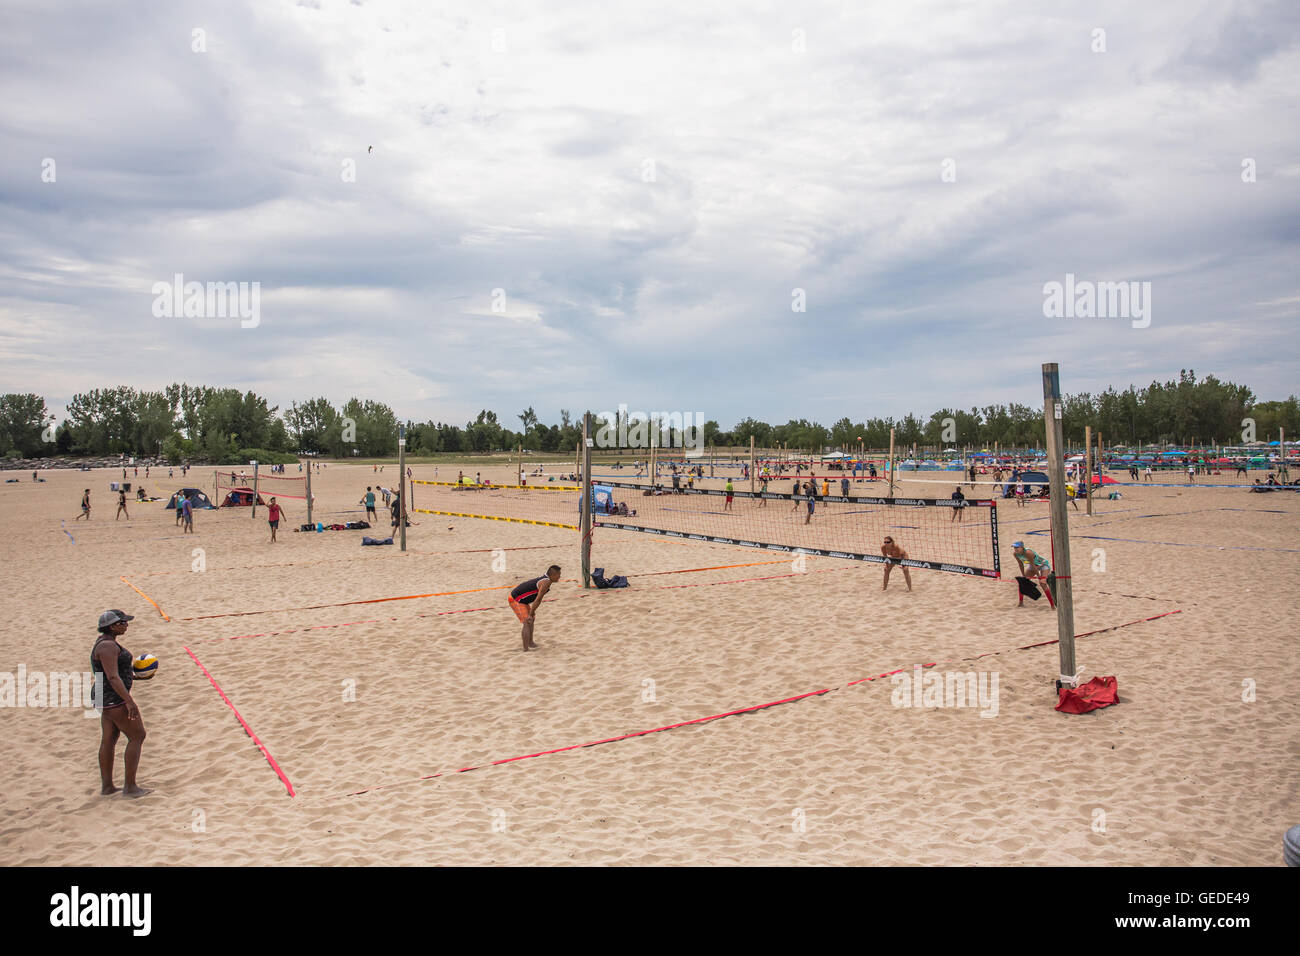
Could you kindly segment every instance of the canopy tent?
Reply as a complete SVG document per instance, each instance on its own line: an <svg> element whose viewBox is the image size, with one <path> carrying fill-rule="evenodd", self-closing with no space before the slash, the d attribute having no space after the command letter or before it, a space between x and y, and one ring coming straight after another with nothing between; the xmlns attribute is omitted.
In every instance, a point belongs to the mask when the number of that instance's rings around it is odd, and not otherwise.
<svg viewBox="0 0 1300 956"><path fill-rule="evenodd" d="M194 488L183 488L172 494L164 509L174 509L178 506L180 499L184 497L190 500L192 509L214 509L213 505L208 497L202 490Z"/></svg>
<svg viewBox="0 0 1300 956"><path fill-rule="evenodd" d="M820 456L822 461L840 460L844 460L852 458L852 456L848 454L840 452L834 452Z"/></svg>
<svg viewBox="0 0 1300 956"><path fill-rule="evenodd" d="M1004 489L1003 497L1011 497L1015 492L1015 483L1021 481L1025 482L1027 495L1037 492L1039 485L1045 486L1049 484L1049 479L1046 473L1039 471L1027 470L1019 472L1014 482L1009 480Z"/></svg>
<svg viewBox="0 0 1300 956"><path fill-rule="evenodd" d="M253 505L254 495L253 489L248 487L239 487L229 491L221 503L221 507L248 506ZM265 503L259 493L256 500L257 505L261 505Z"/></svg>
<svg viewBox="0 0 1300 956"><path fill-rule="evenodd" d="M1093 474L1092 479L1092 484L1118 484L1119 482L1115 479L1109 476Z"/></svg>

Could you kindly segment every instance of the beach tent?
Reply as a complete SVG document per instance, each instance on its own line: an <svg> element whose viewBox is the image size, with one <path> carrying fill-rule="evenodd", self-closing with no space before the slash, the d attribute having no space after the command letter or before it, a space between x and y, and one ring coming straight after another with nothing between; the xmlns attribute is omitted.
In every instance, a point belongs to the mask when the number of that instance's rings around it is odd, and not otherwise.
<svg viewBox="0 0 1300 956"><path fill-rule="evenodd" d="M1026 493L1031 495L1037 492L1039 485L1045 486L1049 484L1049 479L1046 473L1039 471L1028 470L1020 472L1015 482L1008 480L1003 494L1003 498L1013 496L1016 482L1023 481L1026 485Z"/></svg>
<svg viewBox="0 0 1300 956"><path fill-rule="evenodd" d="M834 452L821 456L821 460L825 461L850 459L853 456L840 452Z"/></svg>
<svg viewBox="0 0 1300 956"><path fill-rule="evenodd" d="M1118 484L1119 482L1115 479L1108 476L1094 474L1092 477L1092 484Z"/></svg>
<svg viewBox="0 0 1300 956"><path fill-rule="evenodd" d="M213 505L208 497L202 490L194 488L182 488L173 494L164 508L169 509L176 509L182 496L190 499L192 509L214 509Z"/></svg>
<svg viewBox="0 0 1300 956"><path fill-rule="evenodd" d="M252 488L246 487L238 487L228 492L222 502L220 507L249 506L253 504L254 493ZM259 493L256 504L261 505L265 503Z"/></svg>
<svg viewBox="0 0 1300 956"><path fill-rule="evenodd" d="M614 512L615 506L612 486L600 485L593 485L592 492L591 506L593 515L609 514Z"/></svg>

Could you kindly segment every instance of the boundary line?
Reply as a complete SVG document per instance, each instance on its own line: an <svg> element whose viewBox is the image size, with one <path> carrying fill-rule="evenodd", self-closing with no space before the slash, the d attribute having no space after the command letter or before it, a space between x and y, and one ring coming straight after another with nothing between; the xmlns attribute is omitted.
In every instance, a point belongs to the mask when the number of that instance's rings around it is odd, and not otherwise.
<svg viewBox="0 0 1300 956"><path fill-rule="evenodd" d="M896 670L846 683L748 707L618 736L492 761L485 764L438 772L382 785L376 785L347 793L346 796L355 796L446 776L454 775L534 758L635 738L688 726L706 723L798 701L816 696L822 696L832 691L903 673L912 668L900 668ZM1084 637L1154 620L1182 612L1180 608L1157 615L1080 634L1075 637ZM952 661L944 661L910 666L915 667L932 668L941 663L976 660L989 656L995 656L1008 651L998 651ZM1010 649L1023 650L1057 644L1058 639Z"/></svg>
<svg viewBox="0 0 1300 956"><path fill-rule="evenodd" d="M161 608L156 602L128 580L125 576L120 576L120 580L128 585L134 590L150 604L154 606L155 608L165 621L169 622L172 620Z"/></svg>
<svg viewBox="0 0 1300 956"><path fill-rule="evenodd" d="M182 647L208 679L212 685L216 689L222 700L234 714L241 726L257 747L285 786L288 794L291 798L296 796L293 785L273 757L266 746L256 735L208 670L201 662L188 646Z"/></svg>

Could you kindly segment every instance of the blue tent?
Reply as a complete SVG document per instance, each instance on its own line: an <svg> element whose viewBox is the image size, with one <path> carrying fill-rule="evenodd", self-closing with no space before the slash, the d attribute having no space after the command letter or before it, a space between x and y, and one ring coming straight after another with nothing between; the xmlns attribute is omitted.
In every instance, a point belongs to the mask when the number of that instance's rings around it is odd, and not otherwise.
<svg viewBox="0 0 1300 956"><path fill-rule="evenodd" d="M593 514L606 514L613 513L615 509L612 486L600 485L592 485L591 509Z"/></svg>
<svg viewBox="0 0 1300 956"><path fill-rule="evenodd" d="M1023 481L1026 485L1026 494L1031 495L1037 492L1039 484L1045 486L1050 482L1048 476L1042 472L1030 470L1025 470L1018 473L1016 481ZM1004 498L1013 496L1015 482L1008 481L1005 487L1003 495Z"/></svg>
<svg viewBox="0 0 1300 956"><path fill-rule="evenodd" d="M192 509L214 509L213 505L206 494L202 490L194 488L183 488L173 494L169 499L165 509L175 509L178 505L179 500L183 496L190 499Z"/></svg>

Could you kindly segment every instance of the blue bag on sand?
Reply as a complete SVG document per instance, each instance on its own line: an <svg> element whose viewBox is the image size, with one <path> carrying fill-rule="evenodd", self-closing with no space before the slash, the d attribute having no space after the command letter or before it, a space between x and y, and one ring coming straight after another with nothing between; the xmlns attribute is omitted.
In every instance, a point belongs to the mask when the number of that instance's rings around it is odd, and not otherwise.
<svg viewBox="0 0 1300 956"><path fill-rule="evenodd" d="M361 543L364 546L393 545L393 540L391 537L384 539L378 539L367 536L363 536Z"/></svg>
<svg viewBox="0 0 1300 956"><path fill-rule="evenodd" d="M592 580L597 589L616 588L625 588L630 586L625 575L617 575L611 578L605 578L603 568L596 568L592 574Z"/></svg>

